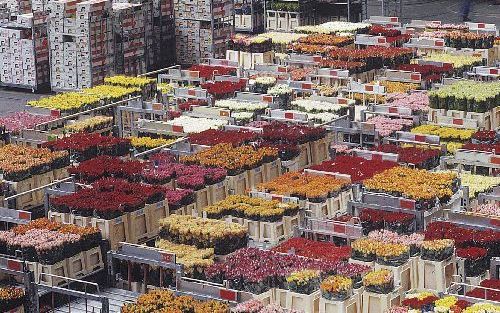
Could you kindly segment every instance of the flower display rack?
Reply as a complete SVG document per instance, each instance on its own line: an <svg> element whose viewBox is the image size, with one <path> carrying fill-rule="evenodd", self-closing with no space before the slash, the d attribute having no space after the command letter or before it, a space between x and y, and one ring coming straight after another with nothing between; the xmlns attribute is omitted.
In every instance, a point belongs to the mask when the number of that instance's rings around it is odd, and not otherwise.
<svg viewBox="0 0 500 313"><path fill-rule="evenodd" d="M391 292L387 294L381 294L370 292L365 290L363 294L363 313L383 313L388 311L392 306L399 305L401 301L402 293L400 288L397 288Z"/></svg>
<svg viewBox="0 0 500 313"><path fill-rule="evenodd" d="M489 278L490 276L489 271L487 271L481 275L473 277L466 277L465 279L465 283L466 291L470 291L473 287L471 286L479 286L483 280L485 280Z"/></svg>
<svg viewBox="0 0 500 313"><path fill-rule="evenodd" d="M310 295L302 294L283 289L275 288L275 299L276 303L283 308L290 310L300 310L306 313L314 313L319 312L320 292L319 290L314 292Z"/></svg>
<svg viewBox="0 0 500 313"><path fill-rule="evenodd" d="M456 262L454 256L449 259L442 261L436 261L424 260L419 257L418 264L418 289L427 289L434 290L438 292L445 292L450 285L451 285L453 281L453 277L456 272Z"/></svg>
<svg viewBox="0 0 500 313"><path fill-rule="evenodd" d="M102 234L103 238L109 240L111 249L116 249L119 242L128 241L129 237L129 216L130 215L126 214L119 217L109 220L102 219L96 218L92 218L92 226L99 228Z"/></svg>
<svg viewBox="0 0 500 313"><path fill-rule="evenodd" d="M249 69L254 69L256 64L264 64L273 63L274 55L273 51L262 52L256 53L258 52L249 52L233 50L226 50L226 59L231 61L238 62L239 66L244 69L248 70Z"/></svg>
<svg viewBox="0 0 500 313"><path fill-rule="evenodd" d="M352 296L345 300L341 301L334 301L326 299L322 297L320 298L319 307L319 313L327 313L331 312L344 313L361 313L362 307L362 299L363 291L361 292L355 292Z"/></svg>
<svg viewBox="0 0 500 313"><path fill-rule="evenodd" d="M333 143L357 147L359 146L364 147L369 147L378 145L381 141L381 138L379 134L375 129L375 125L371 123L353 121L352 122L348 116L344 116L335 120L324 128L333 132Z"/></svg>
<svg viewBox="0 0 500 313"><path fill-rule="evenodd" d="M104 261L102 252L101 247L96 247L91 249L84 252L85 264L88 273L91 273L104 269Z"/></svg>
<svg viewBox="0 0 500 313"><path fill-rule="evenodd" d="M399 285L401 287L401 291L404 292L416 288L418 283L414 278L413 271L414 271L413 266L413 262L411 260L397 267L393 266L389 266L383 265L376 263L375 266L375 270L382 269L386 269L392 271L394 276L395 285Z"/></svg>
<svg viewBox="0 0 500 313"><path fill-rule="evenodd" d="M457 166L458 170L462 170L466 166L470 167L471 173L476 173L478 168L488 168L490 173L500 168L500 158L496 154L491 152L479 151L463 149L458 149L454 156L446 156L441 158L441 166L446 168L450 166Z"/></svg>
<svg viewBox="0 0 500 313"><path fill-rule="evenodd" d="M487 130L491 130L495 129L499 126L493 115L494 109L490 111L482 113L472 112L453 110L439 109L429 108L428 115L428 121L432 123L444 126L470 128L474 129L479 128Z"/></svg>
<svg viewBox="0 0 500 313"><path fill-rule="evenodd" d="M282 222L260 222L259 229L259 242L268 242L273 245L278 243L283 240L292 234L285 234L285 224L282 220Z"/></svg>
<svg viewBox="0 0 500 313"><path fill-rule="evenodd" d="M26 193L17 197L10 204L9 202L9 207L20 210L31 206L35 206L38 202L35 193ZM26 192L35 188L35 183L33 177L31 177L24 180L17 182L7 182L10 190L15 194L20 194Z"/></svg>
<svg viewBox="0 0 500 313"><path fill-rule="evenodd" d="M66 259L55 264L51 265L38 264L39 268L39 275L40 279L39 280L40 284L43 284L53 286L58 286L63 285L66 281L63 277L70 277L68 270L68 264Z"/></svg>
<svg viewBox="0 0 500 313"><path fill-rule="evenodd" d="M69 277L77 278L81 278L88 274L87 267L85 261L85 253L87 252L81 252L71 257L67 258L68 269L68 273Z"/></svg>
<svg viewBox="0 0 500 313"><path fill-rule="evenodd" d="M159 220L168 216L169 212L168 201L164 200L156 203L151 204L147 204L144 209L146 218L146 228L148 233L148 237L151 238L157 235L159 230Z"/></svg>

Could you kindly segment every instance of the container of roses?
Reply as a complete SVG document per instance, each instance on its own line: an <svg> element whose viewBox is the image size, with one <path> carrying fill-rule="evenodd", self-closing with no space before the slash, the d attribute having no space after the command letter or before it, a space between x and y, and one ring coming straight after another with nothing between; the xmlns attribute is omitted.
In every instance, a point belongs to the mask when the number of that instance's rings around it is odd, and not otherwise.
<svg viewBox="0 0 500 313"><path fill-rule="evenodd" d="M346 277L338 275L333 275L335 276L330 276L325 279L321 283L320 288L322 297L328 300L335 301L343 301L349 298L352 294L353 282L351 278Z"/></svg>
<svg viewBox="0 0 500 313"><path fill-rule="evenodd" d="M478 247L470 247L468 248L457 248L456 253L457 257L464 259L464 269L466 277L474 277L479 276L485 273L490 266L489 258L488 258L486 249Z"/></svg>
<svg viewBox="0 0 500 313"><path fill-rule="evenodd" d="M454 241L450 239L439 239L437 240L424 241L421 246L421 258L425 260L436 261L440 262L449 259L454 253Z"/></svg>
<svg viewBox="0 0 500 313"><path fill-rule="evenodd" d="M23 312L21 308L24 304L26 299L24 290L22 288L5 286L6 287L0 287L0 309L2 309L2 312L11 312L11 310L15 310L12 312ZM17 308L21 311L16 311Z"/></svg>
<svg viewBox="0 0 500 313"><path fill-rule="evenodd" d="M384 294L388 294L394 290L394 283L393 272L385 269L376 270L368 273L363 279L363 284L366 290L375 293Z"/></svg>
<svg viewBox="0 0 500 313"><path fill-rule="evenodd" d="M392 266L396 267L402 265L408 261L410 254L410 250L408 246L402 244L388 243L382 243L377 247L376 251L377 263L383 265Z"/></svg>

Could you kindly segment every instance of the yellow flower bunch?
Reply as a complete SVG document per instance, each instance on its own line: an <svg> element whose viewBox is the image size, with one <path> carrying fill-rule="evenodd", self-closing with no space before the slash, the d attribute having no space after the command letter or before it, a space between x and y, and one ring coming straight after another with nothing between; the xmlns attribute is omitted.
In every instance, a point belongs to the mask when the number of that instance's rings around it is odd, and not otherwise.
<svg viewBox="0 0 500 313"><path fill-rule="evenodd" d="M420 88L421 87L419 84L411 83L407 83L388 81L380 81L379 83L380 85L385 87L386 89L386 93L406 93L412 90L415 90Z"/></svg>
<svg viewBox="0 0 500 313"><path fill-rule="evenodd" d="M156 80L154 79L142 77L136 77L120 75L116 75L118 76L107 77L104 79L104 83L110 85L115 85L129 87L138 87L142 88L148 85L156 82Z"/></svg>
<svg viewBox="0 0 500 313"><path fill-rule="evenodd" d="M330 193L339 191L349 183L346 181L337 179L331 176L325 175L313 175L301 172L289 172L274 179L274 180L257 185L257 189L261 191L290 196L291 195L297 195L310 198L321 196L326 196Z"/></svg>
<svg viewBox="0 0 500 313"><path fill-rule="evenodd" d="M99 105L100 97L95 95L86 94L73 92L63 93L39 99L39 100L28 101L27 105L35 107L48 109L55 110L59 110L63 112L70 111L76 111L84 109L89 108L95 107Z"/></svg>
<svg viewBox="0 0 500 313"><path fill-rule="evenodd" d="M434 251L443 250L447 248L452 248L455 242L451 239L441 239L437 240L423 241L422 246L423 249Z"/></svg>
<svg viewBox="0 0 500 313"><path fill-rule="evenodd" d="M462 186L468 186L469 190L469 198L475 198L478 194L489 190L496 186L500 185L500 177L496 177L477 175L466 173L461 173L460 175Z"/></svg>
<svg viewBox="0 0 500 313"><path fill-rule="evenodd" d="M368 286L376 286L390 283L392 281L393 277L392 271L391 271L384 269L379 269L381 270L377 270L370 272L364 276L363 280L363 284L365 287Z"/></svg>
<svg viewBox="0 0 500 313"><path fill-rule="evenodd" d="M327 292L340 292L347 291L351 289L353 285L352 279L350 278L339 275L333 275L335 276L330 276L323 280L320 286L321 290Z"/></svg>
<svg viewBox="0 0 500 313"><path fill-rule="evenodd" d="M225 199L214 204L206 207L203 210L209 215L230 215L234 213L237 215L252 218L260 218L258 217L267 218L273 216L281 217L288 211L298 211L298 205L291 203L283 203L273 200L267 200L259 198L253 198L243 195L231 195Z"/></svg>
<svg viewBox="0 0 500 313"><path fill-rule="evenodd" d="M166 218L160 220L160 233L165 232L180 239L179 243L186 242L193 238L206 240L208 244L212 241L230 236L239 237L245 237L247 233L247 229L239 224L232 223L228 223L219 220L207 219L190 216L173 214ZM207 247L212 246L207 244Z"/></svg>
<svg viewBox="0 0 500 313"><path fill-rule="evenodd" d="M194 246L181 244L176 244L169 241L162 239L156 240L155 246L158 248L175 254L177 263L184 265L184 269L189 272L193 271L195 267L199 267L204 268L213 264L214 262L214 249L212 248L198 249Z"/></svg>
<svg viewBox="0 0 500 313"><path fill-rule="evenodd" d="M435 304L436 307L447 308L449 309L450 308L454 305L455 305L458 300L456 297L452 296L446 296L446 297L436 300L434 304Z"/></svg>
<svg viewBox="0 0 500 313"><path fill-rule="evenodd" d="M165 290L154 290L139 296L135 304L126 304L121 309L121 313L136 313L140 312L145 313L181 313L185 312L204 313L229 313L229 306L225 303L212 300L206 302L197 300L189 296L175 296L171 291Z"/></svg>
<svg viewBox="0 0 500 313"><path fill-rule="evenodd" d="M97 96L101 99L109 100L113 100L115 101L123 99L127 97L141 92L140 88L136 88L134 87L130 88L121 86L103 85L99 85L94 87L90 88L83 89L82 91L84 94Z"/></svg>
<svg viewBox="0 0 500 313"><path fill-rule="evenodd" d="M375 254L378 248L381 244L379 241L373 239L367 238L360 238L351 243L351 247L352 249L360 252L366 255L373 254Z"/></svg>
<svg viewBox="0 0 500 313"><path fill-rule="evenodd" d="M439 136L443 140L449 139L452 140L465 141L469 140L476 131L472 129L461 129L436 125L421 125L416 127L411 130L412 133L435 135Z"/></svg>
<svg viewBox="0 0 500 313"><path fill-rule="evenodd" d="M364 181L364 185L367 189L376 190L381 190L390 193L400 193L407 197L417 200L424 199L428 199L441 198L445 196L451 196L453 193L451 187L455 178L456 180L456 174L451 172L436 173L428 171L424 169L414 169L403 167L395 167L375 175L371 178Z"/></svg>
<svg viewBox="0 0 500 313"><path fill-rule="evenodd" d="M420 300L422 300L428 297L432 296L436 296L436 294L432 292L428 291L422 291L420 292L407 293L406 295L406 298L416 298Z"/></svg>
<svg viewBox="0 0 500 313"><path fill-rule="evenodd" d="M105 116L95 116L82 120L74 122L76 123L69 124L64 127L64 130L71 133L90 132L95 131L93 130L101 129L107 126L112 124L113 120L113 117Z"/></svg>
<svg viewBox="0 0 500 313"><path fill-rule="evenodd" d="M198 164L210 167L221 167L231 171L255 168L266 158L276 159L278 155L278 149L267 147L256 149L250 146L246 145L234 147L230 144L219 144L203 150L195 154L188 156L181 157L181 162L191 164Z"/></svg>
<svg viewBox="0 0 500 313"><path fill-rule="evenodd" d="M131 143L132 146L136 148L152 149L160 146L172 143L176 140L174 139L153 138L149 137L130 137Z"/></svg>
<svg viewBox="0 0 500 313"><path fill-rule="evenodd" d="M158 90L164 94L170 93L173 92L174 88L175 87L170 84L166 83L158 83L157 86L157 90Z"/></svg>
<svg viewBox="0 0 500 313"><path fill-rule="evenodd" d="M477 56L458 55L454 55L447 53L432 53L422 57L424 60L440 62L449 63L453 64L453 68L460 68L465 66L469 67L476 64L481 64L483 61L481 56Z"/></svg>
<svg viewBox="0 0 500 313"><path fill-rule="evenodd" d="M489 303L476 303L471 306L466 308L463 312L464 313L500 313L500 306Z"/></svg>
<svg viewBox="0 0 500 313"><path fill-rule="evenodd" d="M388 258L400 256L405 254L409 255L409 246L401 244L386 243L382 243L376 247L376 251L375 252L378 258L379 257L384 258Z"/></svg>
<svg viewBox="0 0 500 313"><path fill-rule="evenodd" d="M303 286L309 284L312 280L320 278L319 277L319 271L313 270L302 270L300 271L292 272L286 279L287 283L295 283L296 285Z"/></svg>

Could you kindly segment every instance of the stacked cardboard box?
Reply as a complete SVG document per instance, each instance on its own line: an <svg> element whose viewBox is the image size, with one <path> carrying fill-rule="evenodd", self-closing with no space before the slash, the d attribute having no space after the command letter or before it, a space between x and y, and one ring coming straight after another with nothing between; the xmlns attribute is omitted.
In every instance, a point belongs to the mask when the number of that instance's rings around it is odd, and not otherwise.
<svg viewBox="0 0 500 313"><path fill-rule="evenodd" d="M111 0L92 0L81 2L77 0L57 0L50 3L49 37L51 53L51 86L53 90L72 90L90 87L103 82L105 76L114 75L114 54L112 21L111 17Z"/></svg>
<svg viewBox="0 0 500 313"><path fill-rule="evenodd" d="M183 64L190 64L199 63L201 58L224 58L227 43L234 29L232 22L234 11L234 3L230 0L174 0L175 27L176 43L176 52L177 62Z"/></svg>
<svg viewBox="0 0 500 313"><path fill-rule="evenodd" d="M147 67L149 71L166 67L175 63L175 27L173 13L173 5L172 0L153 0L153 39L151 47L148 44L148 50L152 53L149 57Z"/></svg>
<svg viewBox="0 0 500 313"><path fill-rule="evenodd" d="M114 35L115 43L115 67L116 73L131 75L135 75L143 73L145 69L145 12L142 4L130 3L113 3L113 10Z"/></svg>
<svg viewBox="0 0 500 313"><path fill-rule="evenodd" d="M17 16L17 20L0 28L0 82L5 85L36 89L48 83L50 78L49 71L49 65L48 42L46 22L48 14L39 12L29 14L21 14Z"/></svg>

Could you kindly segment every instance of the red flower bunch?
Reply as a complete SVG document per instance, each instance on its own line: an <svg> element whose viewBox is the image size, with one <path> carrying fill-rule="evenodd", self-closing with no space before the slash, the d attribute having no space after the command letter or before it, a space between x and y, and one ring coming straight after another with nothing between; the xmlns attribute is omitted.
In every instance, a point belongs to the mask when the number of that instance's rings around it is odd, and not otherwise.
<svg viewBox="0 0 500 313"><path fill-rule="evenodd" d="M194 65L189 68L189 70L194 71L199 71L200 77L209 80L213 79L214 75L235 75L236 73L236 68L209 65L205 64L197 64L199 65Z"/></svg>
<svg viewBox="0 0 500 313"><path fill-rule="evenodd" d="M99 156L95 158L81 162L78 166L69 168L69 173L76 176L79 180L87 182L92 182L103 177L114 177L128 179L135 179L144 169L147 164L137 160L130 160L124 161L117 157L105 156Z"/></svg>
<svg viewBox="0 0 500 313"><path fill-rule="evenodd" d="M402 147L397 145L389 144L384 144L374 148L374 150L389 153L399 154L399 161L402 162L416 165L419 168L429 168L437 162L440 155L440 151L436 149L431 149L412 147ZM429 164L425 164L430 161L436 161Z"/></svg>
<svg viewBox="0 0 500 313"><path fill-rule="evenodd" d="M236 91L240 91L244 89L246 85L246 81L242 80L238 82L222 81L212 82L208 82L200 85L202 88L207 90L207 92L215 97L215 99L220 99L230 97L232 97Z"/></svg>
<svg viewBox="0 0 500 313"><path fill-rule="evenodd" d="M355 73L365 72L366 68L366 62L346 61L342 60L336 60L322 59L321 64L322 67L325 67L339 69L344 69L352 71Z"/></svg>
<svg viewBox="0 0 500 313"><path fill-rule="evenodd" d="M483 143L491 143L495 141L497 136L496 131L491 131L493 130L489 131L477 131L472 137L472 139L474 139Z"/></svg>
<svg viewBox="0 0 500 313"><path fill-rule="evenodd" d="M372 25L369 30L368 34L371 35L377 36L394 37L401 35L401 31L398 30L393 28L387 28L383 26L379 25Z"/></svg>
<svg viewBox="0 0 500 313"><path fill-rule="evenodd" d="M467 143L463 145L461 149L465 149L469 150L487 152L495 152L495 154L500 154L500 143L488 144L481 144Z"/></svg>
<svg viewBox="0 0 500 313"><path fill-rule="evenodd" d="M428 82L440 80L442 74L453 73L453 66L450 64L445 64L441 67L442 66L430 65L408 64L401 64L395 68L399 70L417 72L421 74L422 79Z"/></svg>
<svg viewBox="0 0 500 313"><path fill-rule="evenodd" d="M194 133L189 135L189 141L193 144L206 145L211 146L222 143L231 143L235 147L253 141L257 138L258 134L254 132L246 131L226 131L220 130L210 129L199 133Z"/></svg>
<svg viewBox="0 0 500 313"><path fill-rule="evenodd" d="M190 111L192 106L206 106L209 104L204 100L188 99L188 100L178 103L178 106L179 110L184 111Z"/></svg>
<svg viewBox="0 0 500 313"><path fill-rule="evenodd" d="M194 202L194 194L193 190L185 189L166 189L165 192L165 196L168 201L169 206L171 209L175 209L181 207L179 206L187 205L193 202Z"/></svg>
<svg viewBox="0 0 500 313"><path fill-rule="evenodd" d="M351 255L351 248L348 246L343 246L339 247L332 243L326 242L320 242L297 237L288 240L282 243L278 246L272 249L274 251L284 253L289 253L293 249L294 254L310 258L334 261L345 261L349 259Z"/></svg>
<svg viewBox="0 0 500 313"><path fill-rule="evenodd" d="M399 224L409 226L410 223L412 223L415 217L413 214L404 213L400 212L392 212L366 208L360 211L359 218L363 224L367 223L371 224L370 230L378 228L383 228L385 222L388 226L388 228L392 228L392 225Z"/></svg>
<svg viewBox="0 0 500 313"><path fill-rule="evenodd" d="M379 58L385 60L393 59L401 57L410 57L412 54L412 49L406 48L389 47L375 46L371 46L365 49L358 49L340 48L330 51L329 56L334 59L353 61L364 61L371 58Z"/></svg>
<svg viewBox="0 0 500 313"><path fill-rule="evenodd" d="M380 160L367 160L360 157L344 155L340 155L333 160L328 160L318 165L312 166L311 169L320 171L333 172L350 175L352 183L359 182L372 177L376 174L380 173L388 169L399 165L395 162Z"/></svg>
<svg viewBox="0 0 500 313"><path fill-rule="evenodd" d="M480 283L480 287L474 288L474 289L470 291L465 295L472 297L477 298L494 301L500 301L500 280L496 279L486 279ZM483 288L485 288L496 289L494 290L488 290Z"/></svg>
<svg viewBox="0 0 500 313"><path fill-rule="evenodd" d="M326 133L326 130L322 128L316 128L307 126L299 125L290 125L283 123L276 122L263 126L263 131L262 138L270 142L277 143L286 143L301 144L309 142L318 140L325 137Z"/></svg>
<svg viewBox="0 0 500 313"><path fill-rule="evenodd" d="M66 150L80 153L81 158L88 159L100 155L123 155L129 152L131 145L129 139L109 136L104 136L94 133L75 133L70 136L45 143L44 146L52 150Z"/></svg>
<svg viewBox="0 0 500 313"><path fill-rule="evenodd" d="M456 251L456 255L459 257L472 260L477 260L486 257L487 253L487 250L483 248L477 247L471 247L467 248L457 248Z"/></svg>
<svg viewBox="0 0 500 313"><path fill-rule="evenodd" d="M419 310L427 306L432 305L435 301L439 299L439 297L433 296L428 296L420 300L418 297L404 299L401 304L404 306L410 307L411 309L415 309Z"/></svg>

